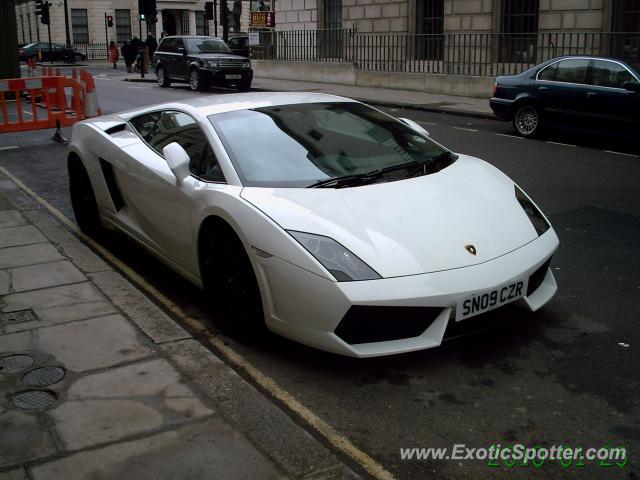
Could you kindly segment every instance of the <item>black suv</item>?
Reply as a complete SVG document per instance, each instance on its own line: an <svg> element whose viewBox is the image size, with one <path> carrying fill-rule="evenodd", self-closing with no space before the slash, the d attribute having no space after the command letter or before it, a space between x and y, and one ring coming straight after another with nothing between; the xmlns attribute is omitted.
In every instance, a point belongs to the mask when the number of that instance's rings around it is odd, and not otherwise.
<svg viewBox="0 0 640 480"><path fill-rule="evenodd" d="M249 58L234 55L222 39L204 36L169 36L162 39L153 57L153 64L159 87L169 87L172 81L188 83L193 91L206 89L209 85L233 86L242 91L250 89L253 73Z"/></svg>

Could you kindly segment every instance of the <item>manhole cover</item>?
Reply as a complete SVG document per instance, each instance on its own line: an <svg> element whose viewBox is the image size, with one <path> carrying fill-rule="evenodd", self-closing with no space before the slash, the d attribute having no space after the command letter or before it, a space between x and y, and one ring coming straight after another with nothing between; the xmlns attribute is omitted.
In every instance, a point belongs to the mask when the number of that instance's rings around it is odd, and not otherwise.
<svg viewBox="0 0 640 480"><path fill-rule="evenodd" d="M0 373L17 373L25 370L29 368L34 364L34 360L31 356L19 354L20 355L12 355L0 358Z"/></svg>
<svg viewBox="0 0 640 480"><path fill-rule="evenodd" d="M46 390L32 390L19 393L13 396L11 400L14 406L21 409L28 410L41 410L45 409L54 403L57 398L54 392Z"/></svg>
<svg viewBox="0 0 640 480"><path fill-rule="evenodd" d="M30 386L46 386L54 384L62 380L65 376L65 372L62 368L56 367L42 367L31 371L24 375L23 379L23 383Z"/></svg>

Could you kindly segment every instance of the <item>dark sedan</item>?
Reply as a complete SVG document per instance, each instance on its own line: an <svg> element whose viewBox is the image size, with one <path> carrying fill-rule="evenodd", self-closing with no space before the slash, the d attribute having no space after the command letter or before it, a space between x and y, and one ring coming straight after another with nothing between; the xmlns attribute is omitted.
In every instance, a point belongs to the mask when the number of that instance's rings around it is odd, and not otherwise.
<svg viewBox="0 0 640 480"><path fill-rule="evenodd" d="M206 89L209 85L232 86L241 91L249 90L253 76L250 60L242 56L234 55L223 40L215 37L197 36L172 36L163 38L153 57L153 63L159 87L169 87L172 82L187 82L193 91Z"/></svg>
<svg viewBox="0 0 640 480"><path fill-rule="evenodd" d="M32 43L19 48L18 52L20 61L26 61L32 58L43 61L63 61L68 63L72 63L76 61L85 61L87 56L75 50L56 43L39 42L37 43Z"/></svg>
<svg viewBox="0 0 640 480"><path fill-rule="evenodd" d="M610 58L577 56L555 58L534 67L518 75L502 76L497 77L493 96L490 101L491 108L497 116L512 122L517 133L525 137L532 137L540 133L544 126L553 125L603 130L609 133L638 133L640 126L640 73L626 62Z"/></svg>

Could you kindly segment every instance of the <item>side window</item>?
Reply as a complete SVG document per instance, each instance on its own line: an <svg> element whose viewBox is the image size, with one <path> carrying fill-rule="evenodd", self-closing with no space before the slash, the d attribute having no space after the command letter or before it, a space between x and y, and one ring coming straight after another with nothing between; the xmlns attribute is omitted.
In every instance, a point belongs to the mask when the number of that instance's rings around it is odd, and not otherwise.
<svg viewBox="0 0 640 480"><path fill-rule="evenodd" d="M153 112L133 118L130 123L136 131L146 142L150 144L158 130L158 126L161 115L161 112Z"/></svg>
<svg viewBox="0 0 640 480"><path fill-rule="evenodd" d="M239 45L238 39L236 38L230 38L228 42L229 46L233 48L237 48Z"/></svg>
<svg viewBox="0 0 640 480"><path fill-rule="evenodd" d="M555 63L545 68L541 71L539 72L538 76L538 80L554 81L556 77L557 68L558 66L558 62Z"/></svg>
<svg viewBox="0 0 640 480"><path fill-rule="evenodd" d="M157 123L156 132L148 143L162 156L162 148L175 141L182 146L190 157L190 171L196 176L204 180L222 182L226 181L211 147L204 133L193 118L185 113L173 111L165 111Z"/></svg>
<svg viewBox="0 0 640 480"><path fill-rule="evenodd" d="M558 62L557 70L554 81L581 84L586 83L586 75L590 59L569 59Z"/></svg>
<svg viewBox="0 0 640 480"><path fill-rule="evenodd" d="M590 81L591 85L616 88L624 88L624 84L627 82L636 82L635 78L632 75L624 66L614 62L603 60L594 60L591 68Z"/></svg>
<svg viewBox="0 0 640 480"><path fill-rule="evenodd" d="M181 48L185 48L185 46L182 38L177 38L173 40L172 49L173 52L178 52L178 49Z"/></svg>

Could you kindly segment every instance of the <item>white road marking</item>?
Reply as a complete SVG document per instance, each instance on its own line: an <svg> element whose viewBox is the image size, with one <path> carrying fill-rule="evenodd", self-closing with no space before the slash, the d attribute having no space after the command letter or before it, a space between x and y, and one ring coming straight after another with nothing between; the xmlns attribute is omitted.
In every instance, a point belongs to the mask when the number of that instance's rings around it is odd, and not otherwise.
<svg viewBox="0 0 640 480"><path fill-rule="evenodd" d="M511 138L522 140L525 138L516 135L506 134L496 133L495 135Z"/></svg>
<svg viewBox="0 0 640 480"><path fill-rule="evenodd" d="M545 143L557 145L564 146L572 147L576 147L576 145L569 144L557 142L547 141Z"/></svg>
<svg viewBox="0 0 640 480"><path fill-rule="evenodd" d="M619 155L635 157L638 157L639 155L632 154L620 152L607 150L603 150L604 152Z"/></svg>
<svg viewBox="0 0 640 480"><path fill-rule="evenodd" d="M18 149L21 147L17 146L8 146L6 147L0 147L0 151L11 150Z"/></svg>
<svg viewBox="0 0 640 480"><path fill-rule="evenodd" d="M425 125L433 126L437 125L436 123L420 121L417 121L418 124Z"/></svg>
<svg viewBox="0 0 640 480"><path fill-rule="evenodd" d="M196 320L189 316L177 305L151 285L130 267L97 242L80 231L79 227L61 212L28 187L19 179L2 166L0 171L10 179L27 194L39 203L71 230L83 241L123 273L126 277L191 328L197 331L204 338L236 368L242 370L263 389L269 393L294 414L326 440L335 448L351 458L371 475L379 480L392 480L396 478L374 459L354 445L349 439L341 434L303 405L291 394L278 385L273 379L264 374L238 353L225 344L223 340L210 333L206 327Z"/></svg>
<svg viewBox="0 0 640 480"><path fill-rule="evenodd" d="M453 128L458 130L474 132L476 132L479 130L468 128L454 126Z"/></svg>

